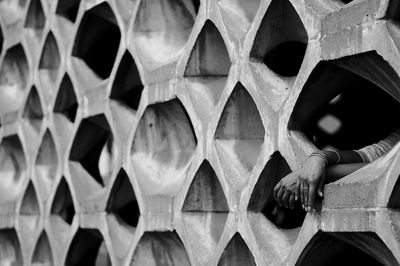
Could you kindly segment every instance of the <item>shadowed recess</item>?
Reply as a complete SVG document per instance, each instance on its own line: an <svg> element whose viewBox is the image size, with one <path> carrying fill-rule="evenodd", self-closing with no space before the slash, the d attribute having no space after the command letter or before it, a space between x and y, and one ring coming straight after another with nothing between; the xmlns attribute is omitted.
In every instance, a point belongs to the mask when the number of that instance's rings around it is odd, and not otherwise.
<svg viewBox="0 0 400 266"><path fill-rule="evenodd" d="M195 134L189 117L181 102L177 98L166 102L149 105L140 120L134 139L131 152L131 157L133 165L138 175L138 180L151 191L162 190L162 186L171 186L171 189L180 189L176 186L176 182L181 182L181 171L185 169L192 157L196 148L197 142Z"/></svg>
<svg viewBox="0 0 400 266"><path fill-rule="evenodd" d="M300 69L305 53L308 41L307 33L299 16L289 0L273 0L268 8L259 28L252 48L249 56L257 61L263 62L266 66L279 75L287 77L296 76Z"/></svg>
<svg viewBox="0 0 400 266"><path fill-rule="evenodd" d="M44 13L42 5L40 0L31 0L29 5L28 12L26 16L25 24L25 28L29 28L34 30L37 37L40 37L42 33L46 21L46 17Z"/></svg>
<svg viewBox="0 0 400 266"><path fill-rule="evenodd" d="M400 125L389 118L400 116L400 92L399 88L400 80L396 73L382 57L374 51L346 57L335 60L320 62L312 72L304 86L295 106L289 122L288 129L301 132L320 149L332 149L347 150L358 149L377 142L387 136Z"/></svg>
<svg viewBox="0 0 400 266"><path fill-rule="evenodd" d="M25 14L25 7L28 1L26 0L4 0L0 1L0 10L3 22L5 23L5 26L9 27L13 27L21 21L22 21Z"/></svg>
<svg viewBox="0 0 400 266"><path fill-rule="evenodd" d="M104 244L103 238L100 232L96 229L87 229L79 228L74 237L69 248L65 264L69 266L76 265L94 265L111 266L110 258L106 247Z"/></svg>
<svg viewBox="0 0 400 266"><path fill-rule="evenodd" d="M55 113L59 113L63 115L69 120L72 122L76 121L75 120L76 114L78 107L77 99L74 90L72 83L68 75L69 74L65 74L63 78L59 89L54 107L54 111Z"/></svg>
<svg viewBox="0 0 400 266"><path fill-rule="evenodd" d="M191 265L186 251L181 240L174 230L171 232L145 232L138 244L136 248L132 259L130 265L133 266L147 265L148 266L156 266L160 265L167 266L173 266L177 265L182 266L187 266Z"/></svg>
<svg viewBox="0 0 400 266"><path fill-rule="evenodd" d="M57 15L61 16L74 23L76 19L78 13L80 2L80 0L59 0L57 5L56 12Z"/></svg>
<svg viewBox="0 0 400 266"><path fill-rule="evenodd" d="M122 103L136 111L139 105L143 89L143 85L141 81L140 76L138 71L134 60L129 52L130 51L126 51L123 56L117 71L115 79L112 88L110 98L118 101Z"/></svg>
<svg viewBox="0 0 400 266"><path fill-rule="evenodd" d="M279 227L285 229L289 229L296 228L302 225L306 214L301 208L300 204L296 204L294 209L289 209L279 206L274 199L273 190L276 184L285 176L291 172L291 170L285 159L279 152L275 152L269 159L265 167L261 173L255 186L250 199L248 207L248 211L258 212L262 212L266 218Z"/></svg>
<svg viewBox="0 0 400 266"><path fill-rule="evenodd" d="M69 158L69 161L78 162L96 182L103 186L107 184L114 168L116 151L115 150L114 141L111 129L104 115L102 114L83 119L81 122L74 140Z"/></svg>
<svg viewBox="0 0 400 266"><path fill-rule="evenodd" d="M35 165L36 177L40 184L39 190L47 196L50 191L56 176L58 164L58 158L57 151L55 145L54 140L48 128L43 137L36 159Z"/></svg>
<svg viewBox="0 0 400 266"><path fill-rule="evenodd" d="M0 202L11 201L16 200L23 193L24 189L24 182L27 177L27 164L25 158L24 152L20 141L17 135L12 136L4 137L1 142L0 147L0 174L2 182L2 186L0 188Z"/></svg>
<svg viewBox="0 0 400 266"><path fill-rule="evenodd" d="M395 184L391 193L391 195L388 202L388 208L399 209L400 209L400 177L397 177L397 180Z"/></svg>
<svg viewBox="0 0 400 266"><path fill-rule="evenodd" d="M186 196L182 210L184 212L229 212L229 210L224 192L220 183L212 167L206 159L201 165L198 170L190 186Z"/></svg>
<svg viewBox="0 0 400 266"><path fill-rule="evenodd" d="M41 101L39 95L35 86L33 86L28 96L24 110L23 114L23 118L26 119L36 132L39 132L42 124L43 116L43 111Z"/></svg>
<svg viewBox="0 0 400 266"><path fill-rule="evenodd" d="M41 77L44 84L49 84L47 83L53 84L56 80L58 76L60 63L60 55L58 46L55 38L52 32L49 32L46 38L39 64L39 73Z"/></svg>
<svg viewBox="0 0 400 266"><path fill-rule="evenodd" d="M112 70L119 46L121 35L115 16L108 3L104 2L103 3L85 12L79 27L74 44L72 55L83 60L90 69L99 77L103 79L108 78Z"/></svg>
<svg viewBox="0 0 400 266"><path fill-rule="evenodd" d="M7 50L1 66L0 73L0 114L3 114L17 111L21 106L25 97L25 93L27 85L29 75L29 71L28 64L22 45L19 44L12 47Z"/></svg>
<svg viewBox="0 0 400 266"><path fill-rule="evenodd" d="M1 229L0 232L0 261L5 263L5 265L23 265L21 249L20 245L15 229Z"/></svg>
<svg viewBox="0 0 400 266"><path fill-rule="evenodd" d="M40 211L38 201L37 194L32 182L33 181L29 181L29 183L26 189L22 200L20 212L21 215L29 215L36 216L40 215Z"/></svg>
<svg viewBox="0 0 400 266"><path fill-rule="evenodd" d="M309 266L317 266L322 265L326 266L333 265L364 265L368 266L385 265L398 265L398 263L391 252L383 242L375 233L369 232L361 232L327 233L319 231L310 241L303 251L298 260L296 266L306 265Z"/></svg>
<svg viewBox="0 0 400 266"><path fill-rule="evenodd" d="M139 55L141 61L148 70L153 70L167 65L176 61L183 51L192 30L199 6L200 0L145 0L140 3L133 29L133 40Z"/></svg>
<svg viewBox="0 0 400 266"><path fill-rule="evenodd" d="M215 138L217 151L222 160L227 160L234 164L239 166L239 174L237 183L243 184L248 174L253 168L257 160L264 138L265 131L262 122L260 114L254 101L251 96L239 81L235 86L224 108L218 123L217 129L214 138Z"/></svg>
<svg viewBox="0 0 400 266"><path fill-rule="evenodd" d="M232 34L239 40L247 33L252 23L255 16L260 5L260 0L248 0L244 1L240 0L218 0L218 4L220 7L221 13L227 28L230 30L227 32Z"/></svg>
<svg viewBox="0 0 400 266"><path fill-rule="evenodd" d="M140 211L133 188L125 171L121 169L113 185L107 205L107 212L114 214L126 224L131 226L136 227L140 216Z"/></svg>
<svg viewBox="0 0 400 266"><path fill-rule="evenodd" d="M204 25L199 35L191 52L184 74L185 77L202 76L228 76L230 65L230 59L227 48L219 31L212 21L207 20Z"/></svg>
<svg viewBox="0 0 400 266"><path fill-rule="evenodd" d="M4 39L3 32L1 28L0 26L0 56L3 48Z"/></svg>
<svg viewBox="0 0 400 266"><path fill-rule="evenodd" d="M217 266L239 266L246 265L250 266L253 265L255 266L256 264L253 256L247 245L239 233L235 233L235 234L232 238L223 252Z"/></svg>
<svg viewBox="0 0 400 266"><path fill-rule="evenodd" d="M47 235L45 231L43 231L40 236L36 244L36 246L33 253L32 262L32 266L38 265L49 266L53 266L54 264L52 252L50 244Z"/></svg>
<svg viewBox="0 0 400 266"><path fill-rule="evenodd" d="M58 186L51 208L51 214L60 216L66 223L71 224L73 220L73 218L75 214L75 210L70 190L68 184L65 179L66 178L62 177Z"/></svg>

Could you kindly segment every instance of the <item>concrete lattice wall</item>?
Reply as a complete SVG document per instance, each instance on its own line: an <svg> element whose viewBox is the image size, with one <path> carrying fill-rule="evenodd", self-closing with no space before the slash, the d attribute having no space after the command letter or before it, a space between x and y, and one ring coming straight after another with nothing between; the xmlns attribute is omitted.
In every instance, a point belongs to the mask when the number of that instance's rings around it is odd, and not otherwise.
<svg viewBox="0 0 400 266"><path fill-rule="evenodd" d="M328 260L334 265L350 263L357 265L398 265L400 261L400 148L399 144L384 157L338 182L326 186L324 200L316 212L305 215L297 205L295 210L278 209L272 197L273 186L292 169L298 169L312 150L319 148L355 149L377 141L396 127L399 112L400 34L400 6L397 0L121 0L1 0L0 115L0 265L246 265L326 265Z"/></svg>

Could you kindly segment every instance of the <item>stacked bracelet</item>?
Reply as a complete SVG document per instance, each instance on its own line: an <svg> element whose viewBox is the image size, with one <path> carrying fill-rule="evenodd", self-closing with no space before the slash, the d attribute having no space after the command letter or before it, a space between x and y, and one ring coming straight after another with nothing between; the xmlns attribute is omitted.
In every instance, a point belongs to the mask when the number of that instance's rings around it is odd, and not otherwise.
<svg viewBox="0 0 400 266"><path fill-rule="evenodd" d="M314 152L309 155L309 157L318 157L324 160L327 167L329 164L328 159L325 157L327 157L325 153L321 151L316 151L318 152Z"/></svg>
<svg viewBox="0 0 400 266"><path fill-rule="evenodd" d="M327 166L328 166L340 163L341 159L339 152L335 151L331 151L337 155L337 159L333 158L332 157L331 155L330 157L328 152L319 150L320 151L316 151L310 154L309 157L311 157L315 156L320 158L323 159L326 165Z"/></svg>

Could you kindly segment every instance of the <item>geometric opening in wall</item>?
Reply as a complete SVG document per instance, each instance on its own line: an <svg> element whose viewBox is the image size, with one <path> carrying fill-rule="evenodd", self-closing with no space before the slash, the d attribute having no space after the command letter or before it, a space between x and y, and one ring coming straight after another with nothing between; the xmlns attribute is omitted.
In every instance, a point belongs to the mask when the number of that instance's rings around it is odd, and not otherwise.
<svg viewBox="0 0 400 266"><path fill-rule="evenodd" d="M229 210L224 192L220 183L212 167L206 159L201 165L198 170L188 190L182 210L184 212L229 212Z"/></svg>
<svg viewBox="0 0 400 266"><path fill-rule="evenodd" d="M74 23L76 19L78 13L80 2L80 0L59 0L57 5L56 12L57 15L64 17L70 21Z"/></svg>
<svg viewBox="0 0 400 266"><path fill-rule="evenodd" d="M20 215L34 216L38 216L40 213L39 205L36 191L31 180L29 183L24 194L21 205L20 210Z"/></svg>
<svg viewBox="0 0 400 266"><path fill-rule="evenodd" d="M137 202L133 188L125 171L121 169L113 185L107 205L107 212L114 214L125 223L130 226L136 227L139 219L140 213L139 207Z"/></svg>
<svg viewBox="0 0 400 266"><path fill-rule="evenodd" d="M114 82L111 91L110 98L122 103L136 111L138 108L140 102L143 86L134 60L129 52L130 51L126 51L123 56L118 68Z"/></svg>
<svg viewBox="0 0 400 266"><path fill-rule="evenodd" d="M247 245L239 233L237 232L232 238L223 252L217 266L233 265L231 266L252 265L256 265L254 258L252 254Z"/></svg>
<svg viewBox="0 0 400 266"><path fill-rule="evenodd" d="M1 229L0 232L0 250L2 251L0 255L0 260L5 263L3 264L6 265L23 265L21 249L17 234L16 233L15 229Z"/></svg>
<svg viewBox="0 0 400 266"><path fill-rule="evenodd" d="M272 155L260 175L252 193L248 206L248 211L259 213L258 212L264 213L265 217L277 226L284 229L292 229L301 226L304 220L306 213L302 210L299 202L296 202L294 209L286 208L278 205L274 197L274 187L281 179L291 172L291 170L285 159L279 152L272 153Z"/></svg>
<svg viewBox="0 0 400 266"><path fill-rule="evenodd" d="M303 251L295 265L311 265L315 266L324 265L391 265L398 265L398 263L390 250L376 234L371 232L339 232L331 233L319 231L310 241Z"/></svg>
<svg viewBox="0 0 400 266"><path fill-rule="evenodd" d="M78 163L96 182L103 186L107 184L114 169L114 160L116 155L113 144L114 140L112 132L107 120L103 114L99 114L82 120L74 140L69 158L70 161Z"/></svg>
<svg viewBox="0 0 400 266"><path fill-rule="evenodd" d="M18 135L12 135L14 136L4 137L2 140L0 146L0 174L2 182L2 186L0 188L0 202L12 201L19 197L23 193L24 187L24 183L27 173L27 164L25 158L24 152L20 141Z"/></svg>
<svg viewBox="0 0 400 266"><path fill-rule="evenodd" d="M78 107L78 105L76 97L72 83L68 75L69 74L65 74L63 78L57 95L56 100L54 107L54 112L57 113L63 114L66 118L72 122L76 121L75 120L76 114Z"/></svg>
<svg viewBox="0 0 400 266"><path fill-rule="evenodd" d="M82 59L90 69L102 79L108 78L112 70L119 46L121 35L115 16L108 3L105 2L96 6L85 12L79 27L74 44L72 56Z"/></svg>
<svg viewBox="0 0 400 266"><path fill-rule="evenodd" d="M39 183L39 189L42 195L46 195L47 196L53 186L53 183L56 177L57 170L58 166L58 161L57 152L52 134L50 132L48 128L43 137L36 159L35 165L35 169L36 177Z"/></svg>
<svg viewBox="0 0 400 266"><path fill-rule="evenodd" d="M139 242L136 248L132 259L130 263L131 266L148 265L166 265L170 266L175 265L179 265L183 266L187 265L191 265L187 253L183 244L176 232L172 231L173 232L145 232Z"/></svg>
<svg viewBox="0 0 400 266"><path fill-rule="evenodd" d="M60 216L66 223L70 225L72 222L75 214L75 210L74 205L69 187L64 177L62 177L55 194L51 208L51 214Z"/></svg>
<svg viewBox="0 0 400 266"><path fill-rule="evenodd" d="M197 142L193 127L186 111L181 102L177 98L166 102L152 104L148 106L140 120L137 128L132 146L131 154L132 162L136 172L142 178L138 181L147 180L141 185L147 185L156 183L158 187L153 186L148 189L156 190L160 188L164 185L169 186L179 180L181 176L179 172L184 169L190 161L196 148Z"/></svg>
<svg viewBox="0 0 400 266"><path fill-rule="evenodd" d="M391 134L400 125L393 118L400 116L400 78L387 61L374 51L327 61L320 62L312 72L305 84L294 108L288 126L289 130L301 132L320 149L329 148L341 150L348 150L359 149L365 146L375 143Z"/></svg>
<svg viewBox="0 0 400 266"><path fill-rule="evenodd" d="M55 38L52 32L49 32L46 38L40 60L39 67L39 75L41 76L43 84L54 84L58 76L60 63L60 55L58 46Z"/></svg>
<svg viewBox="0 0 400 266"><path fill-rule="evenodd" d="M41 101L39 95L35 86L32 86L32 87L27 99L23 114L23 118L27 120L28 122L36 132L39 132L40 130L43 118L43 111Z"/></svg>
<svg viewBox="0 0 400 266"><path fill-rule="evenodd" d="M65 263L65 265L111 265L110 260L107 249L104 244L103 238L99 230L95 229L87 229L79 228L74 237L69 248Z"/></svg>
<svg viewBox="0 0 400 266"><path fill-rule="evenodd" d="M153 70L171 63L177 60L177 59L183 51L192 30L199 6L199 0L180 1L168 0L145 0L140 3L134 24L133 35L133 40L139 55L142 62L148 70Z"/></svg>
<svg viewBox="0 0 400 266"><path fill-rule="evenodd" d="M239 166L241 174L238 178L240 178L239 183L243 183L246 177L246 173L251 172L256 162L263 143L265 131L260 114L254 101L251 96L242 84L238 82L231 94L224 108L214 136L217 150L223 160L230 160L235 165Z"/></svg>
<svg viewBox="0 0 400 266"><path fill-rule="evenodd" d="M227 48L223 39L219 31L215 25L211 20L207 20L204 25L198 37L192 50L186 67L184 77L209 76L226 76L228 75L231 62Z"/></svg>
<svg viewBox="0 0 400 266"><path fill-rule="evenodd" d="M36 244L36 246L33 253L32 261L32 265L40 265L53 266L54 264L51 247L49 241L49 240L45 231L43 231L40 236Z"/></svg>
<svg viewBox="0 0 400 266"><path fill-rule="evenodd" d="M40 0L31 0L29 5L28 12L26 16L25 24L25 28L29 28L33 30L37 36L38 37L40 38L46 21L46 17L44 13L42 5Z"/></svg>
<svg viewBox="0 0 400 266"><path fill-rule="evenodd" d="M25 96L24 94L28 80L29 73L28 64L25 54L24 50L21 44L19 44L7 50L1 66L0 73L0 114L18 111L23 102Z"/></svg>
<svg viewBox="0 0 400 266"><path fill-rule="evenodd" d="M298 14L292 5L289 0L273 0L270 5L262 21L255 38L253 46L250 53L250 57L257 61L263 62L267 67L279 75L287 77L291 77L297 75L301 67L307 46L308 40L308 35Z"/></svg>

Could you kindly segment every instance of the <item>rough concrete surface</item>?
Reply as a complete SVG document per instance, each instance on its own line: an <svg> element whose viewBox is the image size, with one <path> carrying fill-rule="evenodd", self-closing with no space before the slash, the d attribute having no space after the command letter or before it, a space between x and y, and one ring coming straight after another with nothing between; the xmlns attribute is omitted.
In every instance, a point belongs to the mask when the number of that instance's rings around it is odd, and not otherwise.
<svg viewBox="0 0 400 266"><path fill-rule="evenodd" d="M278 209L272 197L273 186L285 175L300 166L314 149L357 149L378 141L397 128L400 115L400 0L64 0L0 0L0 265L393 265L400 265L400 144L382 158L337 182L326 186L324 199L316 212L305 214L298 205L294 210Z"/></svg>

